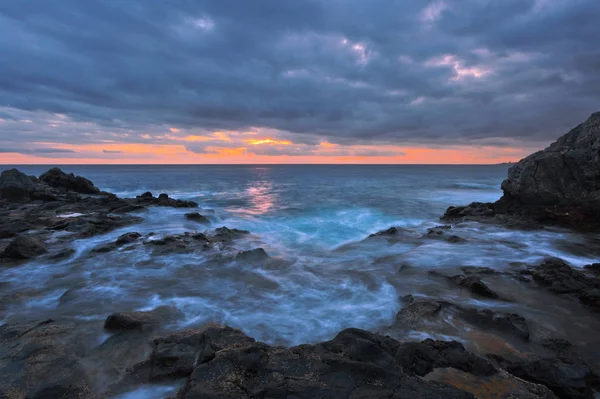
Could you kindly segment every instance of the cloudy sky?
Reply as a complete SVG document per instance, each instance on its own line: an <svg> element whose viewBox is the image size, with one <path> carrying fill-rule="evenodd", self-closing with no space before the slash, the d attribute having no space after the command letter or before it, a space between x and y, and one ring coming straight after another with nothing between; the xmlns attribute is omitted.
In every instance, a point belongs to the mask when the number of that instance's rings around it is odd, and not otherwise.
<svg viewBox="0 0 600 399"><path fill-rule="evenodd" d="M0 163L353 163L491 163L515 160L546 145L600 109L600 0L263 0L1 0L0 9Z"/></svg>

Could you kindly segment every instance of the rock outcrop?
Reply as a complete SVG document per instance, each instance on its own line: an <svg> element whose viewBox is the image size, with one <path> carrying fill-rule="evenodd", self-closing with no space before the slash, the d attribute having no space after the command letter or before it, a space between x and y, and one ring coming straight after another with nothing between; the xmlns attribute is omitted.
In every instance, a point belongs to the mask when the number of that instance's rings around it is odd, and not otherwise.
<svg viewBox="0 0 600 399"><path fill-rule="evenodd" d="M0 199L3 199L16 202L30 199L30 196L34 189L34 185L31 179L26 175L16 169L12 169L1 172L0 176Z"/></svg>
<svg viewBox="0 0 600 399"><path fill-rule="evenodd" d="M508 177L502 184L502 189L507 200L514 200L526 205L556 205L561 204L583 206L600 207L600 112L592 115L587 121L573 129L544 150L535 153L525 158L510 168Z"/></svg>
<svg viewBox="0 0 600 399"><path fill-rule="evenodd" d="M544 225L559 225L585 231L600 231L600 112L591 115L589 119L561 137L547 148L523 159L509 169L508 178L502 183L503 197L495 203L475 203L462 207L449 207L442 219L447 221L460 220L474 220L506 223L515 227L540 227Z"/></svg>
<svg viewBox="0 0 600 399"><path fill-rule="evenodd" d="M62 189L66 191L72 191L83 194L97 194L101 192L91 181L83 177L65 173L60 168L53 168L41 175L39 179L50 186L55 188Z"/></svg>

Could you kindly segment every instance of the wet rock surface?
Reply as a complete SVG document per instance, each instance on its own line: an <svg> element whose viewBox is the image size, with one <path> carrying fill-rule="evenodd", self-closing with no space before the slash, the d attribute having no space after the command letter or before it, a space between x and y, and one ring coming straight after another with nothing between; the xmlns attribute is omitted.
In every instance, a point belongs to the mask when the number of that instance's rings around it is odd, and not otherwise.
<svg viewBox="0 0 600 399"><path fill-rule="evenodd" d="M23 260L33 258L43 254L47 252L47 248L39 238L25 235L21 235L10 242L4 251L3 256L12 259Z"/></svg>
<svg viewBox="0 0 600 399"><path fill-rule="evenodd" d="M89 180L83 177L65 173L57 167L42 174L39 178L27 176L16 169L4 171L0 178L0 240L16 238L13 244L9 244L1 256L5 259L29 259L42 255L49 250L56 254L65 248L48 248L48 238L55 233L70 233L62 236L57 240L51 240L54 246L67 243L74 240L96 236L113 230L142 222L144 218L128 213L145 211L149 206L163 206L179 208L196 208L198 203L174 199L163 193L158 199L147 193L134 199L122 199L110 193L103 192ZM118 247L132 242L124 242L128 239L124 235L114 246ZM100 252L110 251L115 248L104 247Z"/></svg>
<svg viewBox="0 0 600 399"><path fill-rule="evenodd" d="M556 294L577 298L583 304L597 311L600 311L600 279L596 277L591 277L580 271L576 270L564 261L557 258L550 258L533 268L523 272L531 275L535 282Z"/></svg>
<svg viewBox="0 0 600 399"><path fill-rule="evenodd" d="M207 225L210 225L211 223L209 219L197 212L193 212L195 213L189 213L185 214L185 218L192 221Z"/></svg>
<svg viewBox="0 0 600 399"><path fill-rule="evenodd" d="M14 325L0 325L0 398L59 398L76 399L93 397L87 376L74 347L77 327L73 323L58 322L50 320Z"/></svg>

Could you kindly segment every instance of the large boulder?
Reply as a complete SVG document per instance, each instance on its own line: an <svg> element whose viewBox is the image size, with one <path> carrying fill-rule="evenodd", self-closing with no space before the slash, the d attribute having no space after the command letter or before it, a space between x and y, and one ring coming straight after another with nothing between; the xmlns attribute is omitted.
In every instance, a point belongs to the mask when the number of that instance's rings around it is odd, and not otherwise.
<svg viewBox="0 0 600 399"><path fill-rule="evenodd" d="M0 327L0 398L52 398L75 399L93 398L88 381L88 376L76 353L77 333L77 327L72 323L49 320L40 322L13 324L5 324Z"/></svg>
<svg viewBox="0 0 600 399"><path fill-rule="evenodd" d="M14 259L28 259L36 257L47 252L47 249L43 242L38 238L26 235L19 236L9 243L4 252L4 257Z"/></svg>
<svg viewBox="0 0 600 399"><path fill-rule="evenodd" d="M56 188L63 189L67 191L74 191L83 194L97 194L101 192L91 181L83 177L65 173L59 168L52 168L41 175L39 179L50 186Z"/></svg>
<svg viewBox="0 0 600 399"><path fill-rule="evenodd" d="M4 199L10 201L22 201L30 199L30 195L34 190L34 185L32 181L28 176L16 169L4 170L0 175L0 199Z"/></svg>
<svg viewBox="0 0 600 399"><path fill-rule="evenodd" d="M587 121L573 129L544 150L535 153L525 158L510 168L508 178L501 184L506 198L530 205L553 205L558 204L600 206L600 111L592 115Z"/></svg>

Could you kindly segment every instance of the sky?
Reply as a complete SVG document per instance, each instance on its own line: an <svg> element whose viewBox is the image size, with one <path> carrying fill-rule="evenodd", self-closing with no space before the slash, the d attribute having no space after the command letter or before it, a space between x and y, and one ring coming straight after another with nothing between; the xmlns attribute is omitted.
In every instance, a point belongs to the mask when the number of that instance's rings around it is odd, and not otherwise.
<svg viewBox="0 0 600 399"><path fill-rule="evenodd" d="M171 163L494 163L515 161L544 147L600 109L600 0L233 0L1 0L0 5L0 164Z"/></svg>

